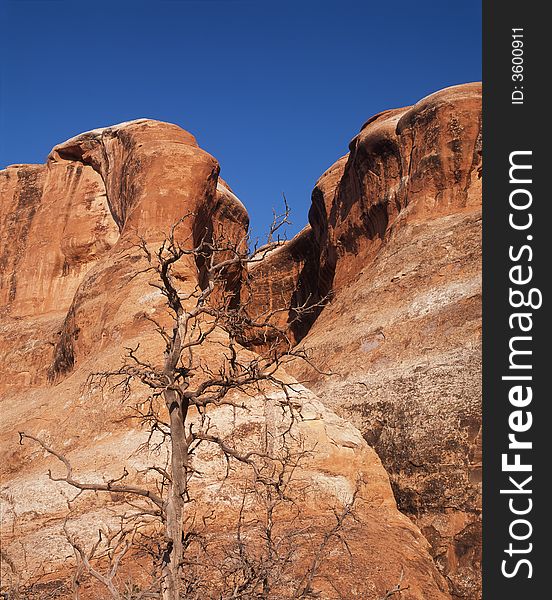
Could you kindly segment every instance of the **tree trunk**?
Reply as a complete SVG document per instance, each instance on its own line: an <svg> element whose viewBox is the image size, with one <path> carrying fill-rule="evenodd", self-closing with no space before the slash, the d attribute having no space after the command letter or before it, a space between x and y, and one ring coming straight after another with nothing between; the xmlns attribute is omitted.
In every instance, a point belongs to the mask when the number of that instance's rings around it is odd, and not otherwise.
<svg viewBox="0 0 552 600"><path fill-rule="evenodd" d="M183 551L182 539L183 535L183 515L187 482L188 450L185 432L185 424L186 408L182 406L181 402L176 392L167 390L164 395L169 409L171 436L171 481L166 509L166 547L163 559L163 571L162 596L163 600L180 600L181 574L181 566Z"/></svg>

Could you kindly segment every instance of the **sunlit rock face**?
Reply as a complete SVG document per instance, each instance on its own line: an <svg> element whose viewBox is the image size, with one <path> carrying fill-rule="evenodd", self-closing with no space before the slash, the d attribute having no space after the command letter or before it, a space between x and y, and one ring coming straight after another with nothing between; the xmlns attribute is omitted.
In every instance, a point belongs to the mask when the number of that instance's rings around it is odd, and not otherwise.
<svg viewBox="0 0 552 600"><path fill-rule="evenodd" d="M129 417L130 403L140 400L139 389L123 404L118 391L87 386L89 374L119 367L126 348L139 346L152 362L162 356L163 345L149 318L163 316L163 297L151 285L137 243L159 244L176 221L186 215L178 232L180 242L190 247L220 231L239 244L249 224L246 209L219 176L218 161L199 148L193 136L174 125L143 119L85 133L54 147L45 165L17 165L0 172L2 342L0 346L2 422L0 426L3 517L3 581L31 582L42 576L47 590L60 589L72 570L72 554L62 530L71 491L67 485L47 479L48 468L59 476L59 463L34 446L19 444L19 430L36 435L70 459L80 477L98 481L118 478L126 465L132 479L143 485L153 484L144 468L167 458L140 448L147 434ZM307 460L297 469L297 480L312 487L300 499L300 513L323 529L334 525L333 507L339 507L358 485L360 493L356 519L348 530L351 555L342 546L332 550L331 560L340 565L339 576L327 563L318 587L322 598L335 598L335 585L345 597L377 600L401 581L403 599L450 599L450 590L431 554L440 543L448 553L453 521L430 503L422 471L402 473L402 454L385 455L383 441L397 434L420 437L420 447L404 453L415 462L424 458L426 436L435 425L425 403L411 400L411 412L377 430L378 414L369 408L371 402L398 411L407 393L398 385L395 399L383 392L394 370L435 356L419 348L404 347L409 332L420 328L409 321L424 315L437 320L444 298L463 298L460 271L467 268L465 257L454 263L455 235L433 250L434 261L442 261L442 286L457 284L456 292L426 293L416 313L407 308L424 290L403 275L404 297L393 287L386 303L369 296L378 293L377 279L366 272L367 281L359 283L352 264L372 264L390 248L387 263L381 263L381 286L396 277L392 245L407 252L421 240L440 240L440 221L472 214L472 205L431 213L430 206L414 210L420 199L401 205L394 217L375 214L368 196L362 201L371 215L364 231L354 219L363 219L361 208L341 209L350 201L345 183L336 214L323 216L326 199L317 205L317 216L295 240L267 254L249 275L258 287L257 306L275 306L294 297L301 305L334 289L333 303L317 310L315 324L298 323L295 338L318 348L320 365L340 372L345 364L337 343L347 347L347 370L336 379L314 376L312 386L294 385L300 417L294 422L293 437L310 450ZM236 468L228 480L223 461L215 454L198 456L202 471L196 494L221 516L216 522L220 532L229 532L249 473ZM268 402L256 397L243 397L249 409L237 416L222 407L210 416L221 437L238 430L241 444L258 445L258 436L276 423ZM70 523L72 530L89 537L124 508L117 494L84 495L75 503ZM365 312L379 313L384 335L393 339L384 308L404 337L394 345L374 344L358 325L354 337L347 328ZM183 294L201 284L202 267L190 256L179 263L174 275ZM403 505L418 525L398 510L392 486L400 502L406 484L420 489L419 515ZM204 364L215 364L225 339L222 335L197 351ZM101 590L88 581L81 590L82 599L101 597ZM138 582L145 571L138 559L124 568ZM460 400L466 392L452 374L445 384ZM453 515L464 515L464 497L457 496L456 481L451 478L450 493L460 507ZM443 471L445 462L438 437L434 457L441 462L423 467ZM445 345L446 326L436 324L435 344ZM347 391L363 377L363 395ZM447 448L453 462L463 449L458 438L459 449ZM434 214L435 237L424 230ZM370 370L385 363L381 378ZM233 273L238 290L244 273ZM390 352L379 364L377 350ZM443 368L454 371L450 358ZM456 206L445 193L443 202ZM344 160L344 174L352 170Z"/></svg>
<svg viewBox="0 0 552 600"><path fill-rule="evenodd" d="M281 325L289 324L289 336L312 352L318 371L299 364L290 371L319 395L323 403L360 429L368 443L377 451L389 475L400 510L411 517L430 542L435 561L447 579L454 598L480 597L481 518L481 85L469 84L444 89L409 107L386 111L370 118L350 143L350 151L323 174L313 190L308 227L292 240L272 252L251 271L259 310L269 304L286 310L278 316ZM293 309L308 299L327 302L298 324Z"/></svg>

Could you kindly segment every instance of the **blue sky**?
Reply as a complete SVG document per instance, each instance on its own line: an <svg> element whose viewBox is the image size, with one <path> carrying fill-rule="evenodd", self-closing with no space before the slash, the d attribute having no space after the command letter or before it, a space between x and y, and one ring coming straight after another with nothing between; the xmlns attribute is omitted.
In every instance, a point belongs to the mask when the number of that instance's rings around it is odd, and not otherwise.
<svg viewBox="0 0 552 600"><path fill-rule="evenodd" d="M289 236L306 224L311 190L322 172L347 151L347 144L367 118L383 109L411 104L423 96L447 86L481 79L481 1L328 1L152 0L75 2L60 0L0 0L0 19L2 26L0 81L0 169L11 163L42 163L53 145L82 131L142 117L174 122L195 134L201 146L219 159L223 176L249 209L254 233L261 236L271 222L272 208L280 206L283 191L294 211Z"/></svg>

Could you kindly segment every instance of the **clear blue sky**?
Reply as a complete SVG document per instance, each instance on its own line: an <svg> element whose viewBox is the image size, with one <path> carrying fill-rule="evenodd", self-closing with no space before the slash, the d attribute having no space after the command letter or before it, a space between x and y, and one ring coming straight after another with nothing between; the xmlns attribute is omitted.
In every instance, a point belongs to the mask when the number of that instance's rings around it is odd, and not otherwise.
<svg viewBox="0 0 552 600"><path fill-rule="evenodd" d="M481 1L361 1L166 0L128 1L0 0L0 19L2 26L0 81L0 169L11 163L43 162L53 145L83 131L141 117L170 121L194 133L202 147L219 159L224 177L247 206L255 233L259 235L270 225L272 207L280 205L283 190L293 210L292 235L306 223L311 191L320 174L347 150L347 145L364 121L379 110L411 104L427 94L447 86L481 79Z"/></svg>

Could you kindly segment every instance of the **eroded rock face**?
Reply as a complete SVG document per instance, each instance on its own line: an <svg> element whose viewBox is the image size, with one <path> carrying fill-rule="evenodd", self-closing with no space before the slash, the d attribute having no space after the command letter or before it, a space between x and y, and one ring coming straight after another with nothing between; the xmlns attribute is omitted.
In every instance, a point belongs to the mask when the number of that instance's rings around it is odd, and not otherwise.
<svg viewBox="0 0 552 600"><path fill-rule="evenodd" d="M76 162L63 162L44 165L15 165L0 172L0 195L2 199L2 211L0 215L1 246L0 251L0 304L3 339L0 351L4 372L0 388L43 383L47 378L48 365L59 330L77 289L86 272L105 257L118 240L119 231L111 216L102 179L91 167Z"/></svg>
<svg viewBox="0 0 552 600"><path fill-rule="evenodd" d="M310 295L316 301L330 293L326 307L306 322L296 338L311 351L322 371L335 373L328 377L301 364L291 371L319 395L325 405L356 425L378 453L389 474L400 509L413 518L431 543L433 555L450 585L451 593L458 598L480 597L481 423L481 85L470 84L445 89L408 108L386 111L369 120L350 144L350 152L324 173L313 190L309 230L267 256L264 264L251 272L261 305L268 299L277 307L290 307L286 321L292 321L296 298ZM304 253L298 251L306 234L314 241Z"/></svg>
<svg viewBox="0 0 552 600"><path fill-rule="evenodd" d="M36 577L43 566L50 574L51 585L68 574L70 550L61 532L69 493L66 485L48 480L46 473L57 462L35 448L18 445L18 430L35 434L68 456L82 478L114 479L126 464L137 482L145 483L144 466L166 458L137 451L146 434L128 417L128 408L113 391L86 386L89 374L119 367L125 348L139 346L151 358L162 355L163 346L148 318L163 315L163 298L150 284L137 244L142 240L155 246L179 217L189 215L178 231L179 239L189 247L223 229L230 239L241 240L247 227L247 212L228 186L218 178L218 162L198 147L194 137L175 126L154 121L141 120L83 134L55 147L46 166L17 166L1 172L2 230L2 367L3 373L1 444L2 499L11 518L3 520L3 549L11 558L2 564L9 572L12 562L23 577ZM350 532L353 560L346 559L338 582L340 591L352 598L377 599L402 579L405 599L444 599L451 596L429 553L430 545L417 526L397 510L389 480L379 458L355 428L322 404L311 391L303 389L301 417L294 426L314 453L297 475L315 487L303 500L304 514L329 525L334 514L319 508L322 498L326 507L338 505L363 476L357 522ZM198 494L212 493L209 501L221 515L246 478L237 470L227 482L230 491L220 492L225 470L221 460L204 456ZM70 525L83 535L89 535L123 508L116 494L80 499ZM222 409L211 416L221 436L239 425L245 442L255 444L260 429L267 426L266 402L246 397L250 410L240 417ZM318 257L312 229L296 240L293 269L277 297L295 293L295 283ZM202 267L191 258L180 263L175 275L182 293L201 285ZM206 364L220 351L222 338L199 350ZM84 589L82 598L98 597L98 590ZM333 598L331 586L321 589L324 598ZM285 258L278 269L287 269L289 261ZM307 284L316 287L318 279L312 277ZM294 247L292 243L282 249L288 254ZM267 260L278 259L278 249ZM270 278L265 265L258 268Z"/></svg>

